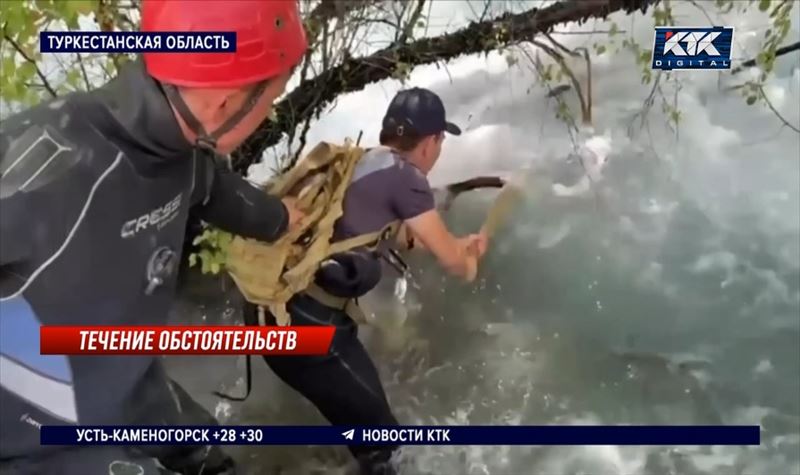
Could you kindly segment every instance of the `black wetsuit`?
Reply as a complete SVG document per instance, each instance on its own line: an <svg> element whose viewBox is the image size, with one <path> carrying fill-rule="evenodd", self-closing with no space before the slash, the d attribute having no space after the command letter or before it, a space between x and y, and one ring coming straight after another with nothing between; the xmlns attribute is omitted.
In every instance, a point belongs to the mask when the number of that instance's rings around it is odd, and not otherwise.
<svg viewBox="0 0 800 475"><path fill-rule="evenodd" d="M205 152L195 149L184 137L159 84L137 62L124 69L114 81L91 93L78 93L34 107L3 122L0 131L0 411L0 472L72 475L128 473L155 473L152 456L169 468L184 473L197 473L205 456L203 474L224 473L220 468L230 463L220 450L203 447L161 447L126 449L118 447L70 448L39 446L39 424L212 424L217 421L166 376L157 356L39 356L39 326L43 324L132 325L165 324L175 290L178 267L189 213L231 232L271 242L286 230L288 215L280 200L265 195Z"/></svg>

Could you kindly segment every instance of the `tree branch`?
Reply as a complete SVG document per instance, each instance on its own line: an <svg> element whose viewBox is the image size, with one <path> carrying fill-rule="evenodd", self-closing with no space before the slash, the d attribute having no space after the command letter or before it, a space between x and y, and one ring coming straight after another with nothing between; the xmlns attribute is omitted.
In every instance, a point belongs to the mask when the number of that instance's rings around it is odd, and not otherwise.
<svg viewBox="0 0 800 475"><path fill-rule="evenodd" d="M46 89L53 98L58 97L58 95L53 87L52 87L34 59L29 56L14 39L4 32L4 37L21 56L28 62L35 66L36 73L42 82L42 86Z"/></svg>
<svg viewBox="0 0 800 475"><path fill-rule="evenodd" d="M322 31L323 26L327 26L330 21L336 18L343 18L351 12L360 8L368 6L377 2L377 0L321 0L314 9L310 12L305 21L306 29L309 34L309 44L312 48L316 43L319 35Z"/></svg>
<svg viewBox="0 0 800 475"><path fill-rule="evenodd" d="M800 133L800 129L787 121L776 109L768 98L762 86L760 86L759 89L760 94L770 109L782 122L786 126L798 133Z"/></svg>
<svg viewBox="0 0 800 475"><path fill-rule="evenodd" d="M403 30L401 35L397 38L396 44L401 44L405 43L412 33L415 27L417 22L421 16L423 8L425 4L425 0L418 0L415 9L411 15Z"/></svg>
<svg viewBox="0 0 800 475"><path fill-rule="evenodd" d="M789 53L795 51L800 50L800 41L793 44L782 47L776 50L775 57L778 57ZM742 63L731 71L731 74L736 74L749 67L753 67L757 65L757 58L753 58Z"/></svg>
<svg viewBox="0 0 800 475"><path fill-rule="evenodd" d="M563 51L573 57L578 57L582 54L586 64L587 74L587 89L585 97L579 83L571 70L562 58L561 64L573 81L578 95L580 100L583 124L591 125L592 121L592 72L590 56L587 48L581 47L571 50L567 48L553 38L549 33L544 33L549 41Z"/></svg>
<svg viewBox="0 0 800 475"><path fill-rule="evenodd" d="M483 21L485 20L490 8L491 3L490 0L485 0L484 3L484 8L481 14L480 19L479 21Z"/></svg>
<svg viewBox="0 0 800 475"><path fill-rule="evenodd" d="M589 31L553 31L549 33L552 35L583 35L606 34L618 34L627 33L627 30L617 30L615 33L610 30L591 30Z"/></svg>
<svg viewBox="0 0 800 475"><path fill-rule="evenodd" d="M583 53L584 61L586 62L587 74L586 104L586 109L584 112L584 123L591 125L593 122L592 110L593 102L592 75L592 64L588 49L584 47L579 47L574 51Z"/></svg>
<svg viewBox="0 0 800 475"><path fill-rule="evenodd" d="M448 195L442 205L442 210L447 211L452 205L452 204L456 197L462 193L483 188L501 188L507 183L502 178L493 176L481 176L446 186L445 189Z"/></svg>
<svg viewBox="0 0 800 475"><path fill-rule="evenodd" d="M84 64L83 59L80 53L76 53L79 65L86 87L86 91L92 91L92 86L90 81Z"/></svg>
<svg viewBox="0 0 800 475"><path fill-rule="evenodd" d="M532 40L532 44L533 44L541 49L555 60L560 65L562 70L569 78L578 97L581 110L582 120L584 124L588 123L587 106L580 83L562 55L557 51L551 47L537 40ZM555 43L572 56L577 54L565 48L557 43Z"/></svg>
<svg viewBox="0 0 800 475"><path fill-rule="evenodd" d="M641 110L634 114L631 118L630 124L628 126L628 134L631 138L633 134L633 125L638 117L640 120L640 131L644 126L648 115L655 101L655 96L661 81L662 73L664 71L659 71L656 77L650 92L644 102Z"/></svg>
<svg viewBox="0 0 800 475"><path fill-rule="evenodd" d="M347 58L339 65L323 72L314 78L303 82L275 107L277 119L265 121L250 138L234 155L234 166L239 171L245 171L252 162L260 160L264 150L280 141L283 135L321 107L331 102L340 94L361 90L368 84L388 78L395 72L396 65L400 62L414 66L452 59L465 55L486 52L533 38L536 34L549 31L556 25L571 22L582 23L593 18L604 18L617 11L632 12L638 10L645 11L660 0L564 0L541 9L534 8L519 14L507 13L496 18L480 22L473 22L460 30L433 38L424 38L396 47L385 48L365 57L357 58ZM289 111L295 111L290 121Z"/></svg>
<svg viewBox="0 0 800 475"><path fill-rule="evenodd" d="M568 55L573 57L578 56L578 54L562 45L561 43L556 41L548 32L545 32L544 35L548 40L560 50Z"/></svg>

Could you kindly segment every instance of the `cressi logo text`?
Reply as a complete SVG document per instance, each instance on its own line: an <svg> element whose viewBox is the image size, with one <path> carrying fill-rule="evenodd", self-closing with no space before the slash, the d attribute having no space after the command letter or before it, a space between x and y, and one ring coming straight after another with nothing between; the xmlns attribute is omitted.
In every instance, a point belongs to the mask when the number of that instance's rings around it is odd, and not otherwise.
<svg viewBox="0 0 800 475"><path fill-rule="evenodd" d="M731 53L733 38L733 27L657 27L655 30L652 69L657 70L721 70L730 69Z"/></svg>

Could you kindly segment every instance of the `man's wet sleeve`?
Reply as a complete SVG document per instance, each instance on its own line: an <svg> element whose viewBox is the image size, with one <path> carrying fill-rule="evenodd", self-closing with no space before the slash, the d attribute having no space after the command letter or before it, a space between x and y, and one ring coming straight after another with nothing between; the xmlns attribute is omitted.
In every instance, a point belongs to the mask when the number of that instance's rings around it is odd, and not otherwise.
<svg viewBox="0 0 800 475"><path fill-rule="evenodd" d="M392 200L394 211L398 219L405 220L411 219L435 208L435 201L433 192L426 177L418 170L412 166L407 165L400 168L396 178L392 184L393 193Z"/></svg>
<svg viewBox="0 0 800 475"><path fill-rule="evenodd" d="M263 241L272 242L284 234L288 226L288 212L280 199L269 195L253 185L235 172L222 168L217 168L208 200L205 204L196 207L193 211L196 216L224 230L238 235Z"/></svg>

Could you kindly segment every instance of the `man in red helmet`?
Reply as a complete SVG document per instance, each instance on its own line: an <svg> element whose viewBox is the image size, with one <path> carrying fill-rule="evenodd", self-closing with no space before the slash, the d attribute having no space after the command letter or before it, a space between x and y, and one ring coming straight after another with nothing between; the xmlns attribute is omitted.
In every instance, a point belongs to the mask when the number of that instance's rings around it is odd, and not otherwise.
<svg viewBox="0 0 800 475"><path fill-rule="evenodd" d="M210 475L234 472L232 461L217 448L201 446L83 447L40 446L38 428L44 424L115 425L214 424L216 420L166 375L156 356L55 356L38 354L39 328L42 324L95 325L164 325L173 296L187 220L191 214L234 233L269 242L279 238L298 214L279 200L266 195L220 164L216 156L234 151L264 120L308 47L295 1L142 1L142 29L146 31L236 31L236 53L152 53L123 69L115 80L94 92L73 94L40 105L7 119L0 127L0 473L79 475L158 473L155 461L173 473Z"/></svg>

